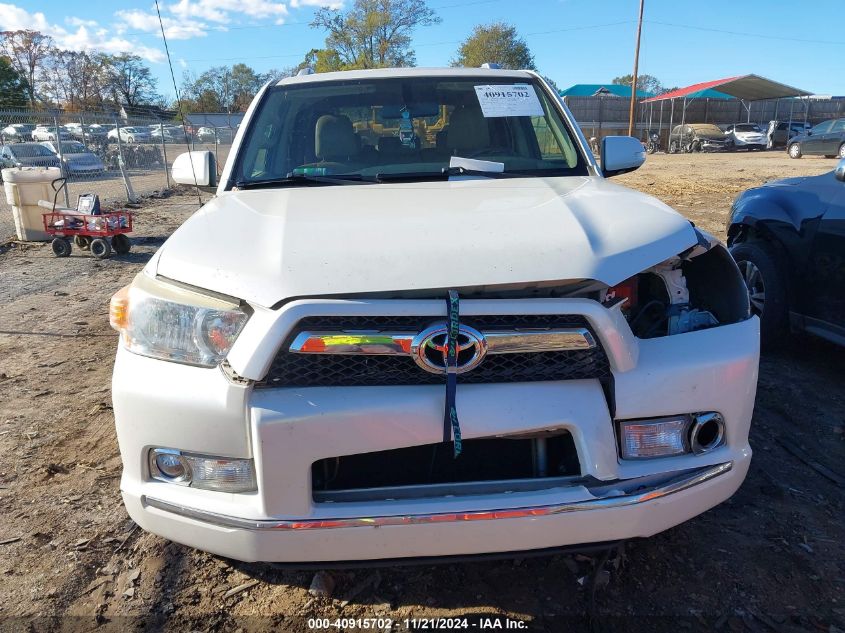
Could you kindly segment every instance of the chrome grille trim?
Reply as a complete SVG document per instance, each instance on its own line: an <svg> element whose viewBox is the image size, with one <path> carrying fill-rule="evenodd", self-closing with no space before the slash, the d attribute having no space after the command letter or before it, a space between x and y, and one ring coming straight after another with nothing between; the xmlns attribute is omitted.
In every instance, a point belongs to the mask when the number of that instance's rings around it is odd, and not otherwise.
<svg viewBox="0 0 845 633"><path fill-rule="evenodd" d="M375 331L304 331L297 334L289 348L290 353L304 354L391 355L400 356L410 354L416 334L405 332ZM523 329L481 332L488 344L487 354L526 353L593 349L596 345L595 339L587 328L568 328L566 329Z"/></svg>
<svg viewBox="0 0 845 633"><path fill-rule="evenodd" d="M421 368L422 359L414 351L414 340L425 331L431 332L435 325L443 322L443 316L426 314L424 309L404 314L401 305L384 307L397 312L370 314L353 313L304 314L287 330L264 377L256 382L256 388L340 386L376 386L444 384L445 374ZM461 373L460 382L464 384L504 383L587 379L612 380L609 357L586 315L566 312L520 313L473 313L469 311L460 320L463 329L489 333L496 340L496 333L507 333L506 337L495 341L500 353L488 353L485 341L484 360ZM291 346L301 349L308 336L323 333L345 337L358 336L358 340L338 338L328 342L337 344L335 351L351 351L355 353L304 353L291 351ZM563 346L550 351L537 351L534 338L553 332L563 335L541 344L548 347ZM532 351L517 351L511 333L520 333L519 345ZM380 340L373 337L384 336L391 337ZM574 346L569 333L574 333ZM463 358L469 367L470 359Z"/></svg>

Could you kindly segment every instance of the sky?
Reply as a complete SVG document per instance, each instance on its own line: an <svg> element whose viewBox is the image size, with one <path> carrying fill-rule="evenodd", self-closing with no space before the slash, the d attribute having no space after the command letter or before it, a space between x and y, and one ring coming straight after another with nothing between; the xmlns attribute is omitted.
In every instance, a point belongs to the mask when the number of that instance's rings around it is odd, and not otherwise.
<svg viewBox="0 0 845 633"><path fill-rule="evenodd" d="M679 0L646 0L640 59L640 72L654 75L668 88L752 72L816 94L845 95L845 37L841 28L841 0L815 0L799 4L782 0L711 0L707 3ZM428 0L443 22L416 30L413 41L419 66L447 67L459 45L476 24L504 21L513 24L533 52L538 70L564 88L576 83L603 83L632 72L638 0ZM186 69L198 74L211 67L244 62L259 72L297 65L309 49L322 47L325 34L309 25L316 7L323 5L343 8L355 0L159 0L177 83ZM112 53L130 50L147 60L158 82L159 93L172 98L174 91L154 3L149 0L19 0L13 3L0 2L0 30L33 29L52 35L60 46L77 50L98 49Z"/></svg>

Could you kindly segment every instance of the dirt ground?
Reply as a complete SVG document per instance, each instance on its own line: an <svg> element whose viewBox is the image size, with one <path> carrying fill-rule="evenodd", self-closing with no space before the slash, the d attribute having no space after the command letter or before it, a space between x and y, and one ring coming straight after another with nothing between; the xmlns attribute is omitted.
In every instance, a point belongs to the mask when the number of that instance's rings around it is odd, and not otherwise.
<svg viewBox="0 0 845 633"><path fill-rule="evenodd" d="M173 544L139 530L126 516L119 494L120 465L110 402L110 380L116 337L107 324L107 300L116 289L127 283L174 229L197 208L195 198L186 195L148 201L138 213L133 253L101 262L76 250L68 260L55 259L47 245L0 246L0 630L143 630L202 631L309 630L308 617L393 618L493 614L528 623L529 630L586 631L590 613L595 630L658 631L816 631L840 633L845 629L845 490L807 463L815 461L843 475L845 460L845 351L804 337L763 359L751 438L755 454L747 480L734 498L697 518L648 540L633 542L611 556L599 574L590 573L604 563L599 555L549 557L430 566L328 572L335 585L330 598L309 595L314 572L291 572L272 565L236 563ZM778 178L831 170L834 162L822 159L789 160L781 153L651 156L643 169L617 180L659 197L720 238L732 199L744 188Z"/></svg>

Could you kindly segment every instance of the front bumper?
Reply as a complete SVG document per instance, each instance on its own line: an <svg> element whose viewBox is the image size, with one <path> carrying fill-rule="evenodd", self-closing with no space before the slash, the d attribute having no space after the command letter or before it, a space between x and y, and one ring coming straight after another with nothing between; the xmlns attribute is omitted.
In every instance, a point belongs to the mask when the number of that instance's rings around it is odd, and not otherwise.
<svg viewBox="0 0 845 633"><path fill-rule="evenodd" d="M573 437L583 475L591 482L523 492L361 502L315 503L311 494L311 463L331 456L378 451L439 442L442 431L443 388L435 385L380 387L321 387L256 390L228 379L220 369L201 369L144 358L119 349L113 383L116 422L124 469L121 487L128 512L141 527L175 541L235 559L289 562L342 561L452 556L539 549L650 536L689 519L730 497L745 478L751 455L748 433L756 387L759 323L756 319L703 331L638 341L623 322L595 303L578 299L504 302L523 312L529 302L538 310L586 314L608 353L614 375L615 419L654 417L694 411L719 411L726 420L726 444L710 453L626 462L618 458L613 420L602 388L595 380L460 385L458 402L464 439L512 435L548 429L566 429ZM231 494L194 489L151 480L144 460L148 449L157 446L215 455L255 459L259 490L248 494ZM266 363L244 349L261 349L266 336L275 341L297 317L295 304L290 315L255 314L229 357L239 374L258 379Z"/></svg>
<svg viewBox="0 0 845 633"><path fill-rule="evenodd" d="M759 137L754 137L744 138L736 137L733 142L736 147L764 147L767 145L767 141L766 137L761 136Z"/></svg>
<svg viewBox="0 0 845 633"><path fill-rule="evenodd" d="M700 143L702 151L726 151L734 148L734 143L730 142L713 141L706 139L702 139Z"/></svg>
<svg viewBox="0 0 845 633"><path fill-rule="evenodd" d="M721 464L673 477L637 492L605 498L495 511L364 517L343 520L291 521L244 519L202 511L147 496L136 497L124 491L124 501L130 514L142 528L174 541L238 560L296 562L368 561L466 555L535 550L650 536L687 520L716 505L733 494L745 477L750 460L750 452L738 462Z"/></svg>

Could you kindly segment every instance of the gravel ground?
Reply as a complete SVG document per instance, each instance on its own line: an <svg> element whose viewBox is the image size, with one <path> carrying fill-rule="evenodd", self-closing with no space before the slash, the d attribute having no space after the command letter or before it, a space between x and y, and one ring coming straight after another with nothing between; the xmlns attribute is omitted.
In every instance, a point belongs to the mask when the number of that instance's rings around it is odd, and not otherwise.
<svg viewBox="0 0 845 633"><path fill-rule="evenodd" d="M195 199L187 195L148 201L137 214L134 248L131 254L100 261L76 250L69 259L55 259L46 245L0 246L0 630L243 630L309 630L307 617L409 617L490 614L527 622L532 630L587 630L587 613L593 613L595 630L814 631L841 633L845 626L845 536L842 487L818 473L797 452L843 473L845 397L842 387L845 351L810 339L799 338L781 352L763 357L752 436L755 455L746 483L732 499L701 516L648 540L633 542L604 562L599 556L562 556L417 567L328 572L335 588L329 598L309 595L314 572L289 572L272 565L236 563L177 545L138 530L123 511L118 488L120 461L114 433L109 384L116 338L106 324L108 297L133 276L175 228L197 208ZM722 237L730 201L740 190L778 177L821 173L832 168L832 161L809 159L790 161L781 153L652 157L643 169L617 180L662 198L706 229Z"/></svg>

